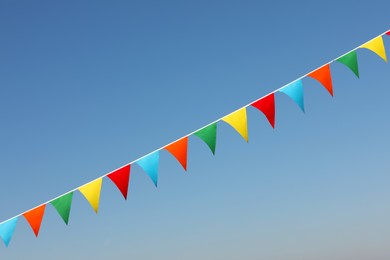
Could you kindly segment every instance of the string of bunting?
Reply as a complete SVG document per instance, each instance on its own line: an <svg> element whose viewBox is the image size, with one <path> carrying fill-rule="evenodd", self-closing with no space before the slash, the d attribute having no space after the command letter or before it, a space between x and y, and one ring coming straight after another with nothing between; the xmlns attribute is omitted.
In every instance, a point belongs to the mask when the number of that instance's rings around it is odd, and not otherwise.
<svg viewBox="0 0 390 260"><path fill-rule="evenodd" d="M38 237L39 232L46 207L49 204L54 207L66 225L68 225L72 202L74 192L79 191L89 203L95 212L98 213L101 190L103 178L107 177L113 182L126 201L130 179L131 167L136 164L143 169L153 182L156 187L158 183L158 177L159 155L162 150L168 151L181 165L186 172L187 170L187 162L188 142L189 136L195 136L201 139L210 149L215 155L217 131L217 123L222 121L228 124L233 128L248 142L247 116L247 107L254 107L264 114L272 127L275 128L275 93L282 93L291 98L300 108L304 112L303 78L309 77L317 80L333 97L333 86L330 65L336 61L345 65L359 78L359 73L357 53L357 49L367 49L375 53L387 63L387 58L382 36L390 34L389 30L363 44L303 76L288 84L256 100L221 118L175 141L148 154L115 170L40 205L0 223L0 235L6 247L8 247L19 219L23 217L29 224L36 237Z"/></svg>

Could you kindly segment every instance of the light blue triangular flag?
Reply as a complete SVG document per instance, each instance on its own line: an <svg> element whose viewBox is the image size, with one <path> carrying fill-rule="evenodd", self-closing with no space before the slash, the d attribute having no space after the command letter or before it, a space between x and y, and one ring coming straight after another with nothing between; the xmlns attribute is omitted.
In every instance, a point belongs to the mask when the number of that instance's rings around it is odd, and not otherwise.
<svg viewBox="0 0 390 260"><path fill-rule="evenodd" d="M151 178L157 188L158 173L159 157L159 151L157 151L140 159L136 162L149 176Z"/></svg>
<svg viewBox="0 0 390 260"><path fill-rule="evenodd" d="M303 88L302 80L298 80L291 83L279 90L279 92L284 93L294 100L295 103L301 108L303 112L305 112L304 107Z"/></svg>
<svg viewBox="0 0 390 260"><path fill-rule="evenodd" d="M7 221L0 224L0 236L7 248L9 244L12 237L17 223L18 217L13 217L15 218L10 219Z"/></svg>

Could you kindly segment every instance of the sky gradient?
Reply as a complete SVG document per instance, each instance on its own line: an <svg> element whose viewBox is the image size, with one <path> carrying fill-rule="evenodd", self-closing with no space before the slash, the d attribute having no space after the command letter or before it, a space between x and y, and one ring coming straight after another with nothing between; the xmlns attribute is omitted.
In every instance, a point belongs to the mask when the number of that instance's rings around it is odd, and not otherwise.
<svg viewBox="0 0 390 260"><path fill-rule="evenodd" d="M1 117L0 144L0 222L115 169L175 140L292 81L374 37L390 29L389 4L384 1L121 1L17 1L5 0L0 2L0 113ZM390 66L370 51L358 50L360 80L342 64L331 64L334 89L334 98L314 79L304 79L305 113L285 95L276 95L276 127L272 129L262 114L255 109L248 109L249 141L248 145L228 124L219 123L215 157L199 138L191 136L189 142L187 173L168 152L161 152L158 189L137 165L133 166L127 202L108 179L104 179L98 216L79 192L74 195L69 226L65 225L52 206L48 205L37 240L24 218L20 218L9 248L0 245L0 259L172 259L359 260L384 260L390 258L390 250L389 129ZM390 56L390 37L383 37Z"/></svg>

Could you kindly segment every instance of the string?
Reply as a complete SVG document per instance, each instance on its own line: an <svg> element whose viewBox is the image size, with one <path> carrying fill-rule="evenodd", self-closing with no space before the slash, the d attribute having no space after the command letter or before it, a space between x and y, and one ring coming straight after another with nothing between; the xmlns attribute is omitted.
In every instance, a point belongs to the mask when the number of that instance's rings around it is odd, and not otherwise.
<svg viewBox="0 0 390 260"><path fill-rule="evenodd" d="M29 210L23 212L8 219L4 221L0 222L0 225L14 218L21 216L27 212L34 209L51 202L69 193L73 192L77 190L81 187L90 184L98 179L103 178L112 173L124 167L132 164L154 153L159 151L172 144L182 139L190 136L202 129L207 127L220 121L226 116L230 115L242 109L250 106L254 103L264 98L265 97L275 93L286 87L292 83L302 79L308 76L308 75L322 67L330 64L347 54L356 50L373 39L380 37L390 31L387 31L369 40L357 47L349 51L348 51L334 59L326 63L311 71L300 77L265 95L249 103L218 119L190 133L179 138L174 141L155 150L139 158L121 166L95 179L76 188L64 193L37 206Z"/></svg>

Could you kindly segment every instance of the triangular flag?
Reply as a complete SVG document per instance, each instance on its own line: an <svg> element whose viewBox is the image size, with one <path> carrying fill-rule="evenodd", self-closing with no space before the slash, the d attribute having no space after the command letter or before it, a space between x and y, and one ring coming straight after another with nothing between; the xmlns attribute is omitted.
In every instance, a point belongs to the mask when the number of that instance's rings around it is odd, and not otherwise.
<svg viewBox="0 0 390 260"><path fill-rule="evenodd" d="M108 178L115 184L122 194L125 199L127 199L128 188L130 177L130 171L131 165L129 164L107 175Z"/></svg>
<svg viewBox="0 0 390 260"><path fill-rule="evenodd" d="M351 51L336 60L345 65L354 72L354 73L359 79L359 75L358 64L357 55L356 51Z"/></svg>
<svg viewBox="0 0 390 260"><path fill-rule="evenodd" d="M88 201L96 213L98 213L98 211L100 196L102 184L102 178L99 178L78 188L78 189L84 196Z"/></svg>
<svg viewBox="0 0 390 260"><path fill-rule="evenodd" d="M67 226L68 224L69 218L72 201L73 196L73 192L70 192L52 201L51 202L51 203L57 211L58 213L64 221Z"/></svg>
<svg viewBox="0 0 390 260"><path fill-rule="evenodd" d="M187 170L187 161L188 141L188 137L185 137L175 142L164 147L164 148L172 154L182 166L185 169L183 170Z"/></svg>
<svg viewBox="0 0 390 260"><path fill-rule="evenodd" d="M198 137L204 141L208 146L214 155L215 153L216 143L217 127L217 123L214 123L201 129L194 133L194 135Z"/></svg>
<svg viewBox="0 0 390 260"><path fill-rule="evenodd" d="M137 163L148 175L152 180L156 187L157 187L158 175L159 154L159 153L157 150L156 152L155 152L144 157L138 160Z"/></svg>
<svg viewBox="0 0 390 260"><path fill-rule="evenodd" d="M321 83L328 91L333 97L332 81L330 68L329 64L327 64L316 70L306 75L315 79Z"/></svg>
<svg viewBox="0 0 390 260"><path fill-rule="evenodd" d="M379 36L375 38L360 46L360 48L365 48L370 50L380 56L386 63L387 61L386 53L383 41L382 36Z"/></svg>
<svg viewBox="0 0 390 260"><path fill-rule="evenodd" d="M44 204L31 210L23 214L23 215L30 225L36 237L38 237L38 235L43 217L45 209L46 204Z"/></svg>
<svg viewBox="0 0 390 260"><path fill-rule="evenodd" d="M246 109L245 107L243 108L238 110L222 118L222 120L229 124L248 142L248 138L247 121L247 116Z"/></svg>
<svg viewBox="0 0 390 260"><path fill-rule="evenodd" d="M287 95L300 107L303 112L305 112L304 107L303 87L302 80L297 80L287 85L278 91Z"/></svg>
<svg viewBox="0 0 390 260"><path fill-rule="evenodd" d="M14 218L8 220L0 224L0 236L6 246L7 248L9 244L14 232L17 223L18 217L14 217Z"/></svg>
<svg viewBox="0 0 390 260"><path fill-rule="evenodd" d="M275 102L274 93L271 94L251 104L251 106L252 106L258 109L262 112L263 112L266 117L273 128L274 128L275 124Z"/></svg>

